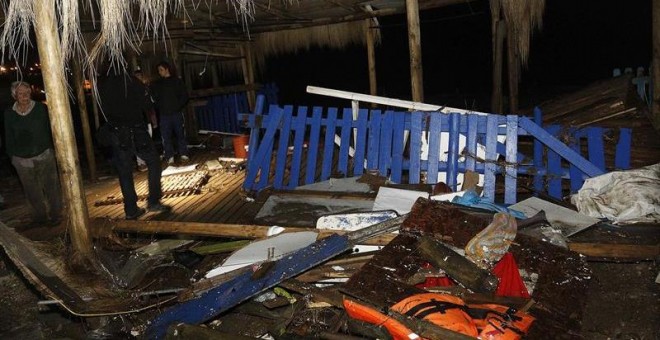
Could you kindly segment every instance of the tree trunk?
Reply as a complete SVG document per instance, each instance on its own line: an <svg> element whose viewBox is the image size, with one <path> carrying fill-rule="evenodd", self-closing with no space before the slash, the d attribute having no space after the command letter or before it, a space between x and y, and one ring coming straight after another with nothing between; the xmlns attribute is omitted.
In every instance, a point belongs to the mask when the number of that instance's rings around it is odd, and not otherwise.
<svg viewBox="0 0 660 340"><path fill-rule="evenodd" d="M83 188L78 156L66 87L65 83L64 64L61 53L57 27L55 21L55 7L54 0L43 0L33 2L35 17L35 26L36 39L42 67L42 73L46 92L48 96L49 112L56 156L58 163L64 196L69 216L69 229L73 250L73 263L83 265L93 263L92 245L88 227L88 212Z"/></svg>

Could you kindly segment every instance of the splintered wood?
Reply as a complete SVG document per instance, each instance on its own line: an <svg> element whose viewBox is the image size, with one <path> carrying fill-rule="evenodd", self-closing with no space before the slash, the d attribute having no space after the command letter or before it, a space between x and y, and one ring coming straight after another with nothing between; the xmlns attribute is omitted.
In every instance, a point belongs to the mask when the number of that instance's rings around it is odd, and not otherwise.
<svg viewBox="0 0 660 340"><path fill-rule="evenodd" d="M194 171L162 177L161 182L162 193L164 198L176 196L185 196L199 193L202 187L206 182L209 176L208 171ZM123 202L123 197L119 188L109 194L105 199L96 201L95 206L118 204ZM138 197L138 201L142 201L148 199L148 181L145 179L136 185L136 192Z"/></svg>

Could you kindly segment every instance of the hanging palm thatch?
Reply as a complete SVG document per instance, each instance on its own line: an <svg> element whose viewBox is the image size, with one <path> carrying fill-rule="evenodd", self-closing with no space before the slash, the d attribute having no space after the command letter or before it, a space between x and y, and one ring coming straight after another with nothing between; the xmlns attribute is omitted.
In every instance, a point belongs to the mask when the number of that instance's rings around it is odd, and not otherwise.
<svg viewBox="0 0 660 340"><path fill-rule="evenodd" d="M533 30L541 27L542 23L542 18L545 8L545 0L491 0L491 9L497 11L501 8L503 14L509 29L509 34L508 38L511 43L515 44L519 55L521 65L526 65L528 59L531 37Z"/></svg>
<svg viewBox="0 0 660 340"><path fill-rule="evenodd" d="M130 1L104 0L54 0L57 10L56 17L59 29L60 43L64 63L74 57L84 61L87 70L93 70L96 62L108 59L115 66L125 68L127 64L123 54L126 49L138 50L139 42L146 36L158 40L167 38L166 19L170 16L187 17L185 4L197 8L200 4L200 0L134 0ZM16 59L27 54L26 49L31 46L30 31L34 23L34 1L48 1L46 0L1 0L5 19L0 41L3 55ZM253 0L227 0L236 11L237 19L245 24L254 12ZM88 47L81 34L80 17L89 17L100 32L93 40L86 42L92 45ZM212 3L220 0L207 0ZM81 9L79 3L83 4Z"/></svg>

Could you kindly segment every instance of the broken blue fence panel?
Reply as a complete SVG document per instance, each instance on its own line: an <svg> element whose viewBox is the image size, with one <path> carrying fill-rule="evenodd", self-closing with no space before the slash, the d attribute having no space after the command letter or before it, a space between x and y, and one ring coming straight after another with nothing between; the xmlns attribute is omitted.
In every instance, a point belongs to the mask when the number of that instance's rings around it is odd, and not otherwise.
<svg viewBox="0 0 660 340"><path fill-rule="evenodd" d="M351 249L351 244L346 236L332 235L292 253L276 261L273 267L262 276L258 278L253 277L253 272L246 272L203 293L198 297L170 307L150 322L147 332L147 339L161 339L165 337L167 329L170 325L178 323L199 324L207 321L225 311L287 279L291 278L333 257Z"/></svg>

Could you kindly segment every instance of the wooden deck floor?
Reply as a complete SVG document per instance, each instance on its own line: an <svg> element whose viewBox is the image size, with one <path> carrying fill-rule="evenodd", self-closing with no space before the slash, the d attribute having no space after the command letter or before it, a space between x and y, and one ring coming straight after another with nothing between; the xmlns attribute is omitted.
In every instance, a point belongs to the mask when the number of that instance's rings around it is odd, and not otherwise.
<svg viewBox="0 0 660 340"><path fill-rule="evenodd" d="M170 221L184 221L197 222L250 224L260 208L261 204L245 197L241 189L245 176L245 169L221 169L208 171L209 176L207 182L201 186L199 192L195 194L182 194L164 198L161 203L172 206L172 213L156 215L145 215L142 219L154 219ZM104 176L96 183L85 181L84 187L90 219L104 218L115 219L124 219L123 203L97 206L95 202L103 200L119 192L119 186L117 176L113 175ZM11 227L24 223L29 223L29 214L17 179L6 178L2 181L12 185L5 185L0 191L8 202L6 208L0 211L0 221ZM199 164L202 168L206 161L224 156L220 151L205 151L192 153L192 164ZM147 172L134 172L136 188L147 185ZM139 206L145 206L147 201L139 201Z"/></svg>

